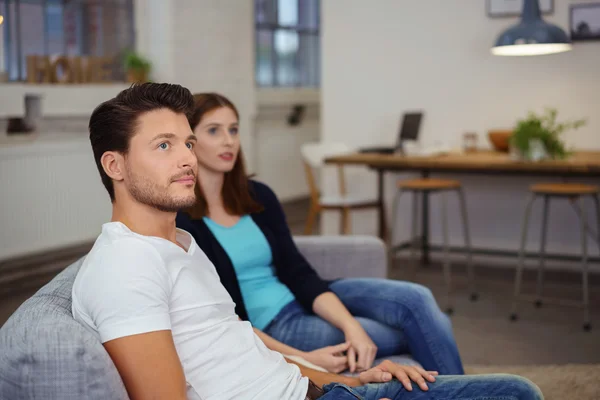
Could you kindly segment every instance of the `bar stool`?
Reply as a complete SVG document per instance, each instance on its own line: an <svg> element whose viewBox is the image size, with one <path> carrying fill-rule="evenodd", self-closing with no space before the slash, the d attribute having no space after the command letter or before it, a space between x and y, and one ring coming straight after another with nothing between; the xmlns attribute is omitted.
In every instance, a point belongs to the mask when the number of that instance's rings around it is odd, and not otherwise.
<svg viewBox="0 0 600 400"><path fill-rule="evenodd" d="M451 283L451 272L449 254L447 213L446 192L452 191L457 193L459 200L464 232L464 238L467 251L467 269L470 294L471 301L477 300L478 295L475 290L473 266L465 198L461 183L455 180L426 178L422 179L403 180L397 183L398 191L394 199L392 207L392 215L394 219L397 215L397 209L399 200L403 193L408 192L413 192L412 224L411 235L412 239L411 252L411 261L416 264L416 245L417 229L418 207L418 195L428 195L434 193L439 192L442 200L441 204L442 220L443 246L444 261L443 262L443 271L446 288L446 312L451 315L453 312L451 297L452 288ZM390 261L394 256L396 251L393 245L394 235L394 223L392 222L389 251L390 251Z"/></svg>
<svg viewBox="0 0 600 400"><path fill-rule="evenodd" d="M598 235L600 235L600 201L598 195L600 187L591 185L568 183L552 183L550 184L536 184L531 186L532 195L526 207L519 257L515 280L515 289L510 319L515 322L518 318L517 307L519 301L533 302L538 309L542 305L542 301L552 304L584 308L584 319L583 328L586 332L591 330L589 311L588 264L587 235L589 227L586 222L586 216L582 201L580 201L581 233L582 257L582 290L583 298L581 303L542 296L544 267L544 262L549 204L549 200L553 198L568 198L574 207L574 201L580 200L586 196L591 196L594 201L598 220ZM522 274L524 265L524 256L529 220L534 201L540 196L544 198L539 262L537 277L536 296L521 295ZM600 249L600 238L595 238L598 242Z"/></svg>

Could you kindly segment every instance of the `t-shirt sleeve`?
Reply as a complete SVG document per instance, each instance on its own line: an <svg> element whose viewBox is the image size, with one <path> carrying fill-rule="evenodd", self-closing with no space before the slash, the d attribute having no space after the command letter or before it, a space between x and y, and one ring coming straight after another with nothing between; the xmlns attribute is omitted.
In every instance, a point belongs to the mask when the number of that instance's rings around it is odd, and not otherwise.
<svg viewBox="0 0 600 400"><path fill-rule="evenodd" d="M171 280L163 260L153 246L136 239L127 239L108 245L98 253L86 272L77 289L79 300L85 312L98 332L102 343L122 337L155 331L171 329L169 310L169 301L171 289Z"/></svg>

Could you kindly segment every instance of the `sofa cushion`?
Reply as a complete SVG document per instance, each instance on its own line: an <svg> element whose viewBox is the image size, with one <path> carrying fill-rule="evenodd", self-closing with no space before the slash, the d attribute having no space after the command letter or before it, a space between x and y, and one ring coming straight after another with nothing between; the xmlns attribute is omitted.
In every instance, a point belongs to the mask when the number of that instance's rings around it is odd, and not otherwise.
<svg viewBox="0 0 600 400"><path fill-rule="evenodd" d="M129 399L121 379L108 354L98 339L72 318L71 307L71 291L75 277L81 265L83 258L68 267L21 305L0 330L0 399Z"/></svg>

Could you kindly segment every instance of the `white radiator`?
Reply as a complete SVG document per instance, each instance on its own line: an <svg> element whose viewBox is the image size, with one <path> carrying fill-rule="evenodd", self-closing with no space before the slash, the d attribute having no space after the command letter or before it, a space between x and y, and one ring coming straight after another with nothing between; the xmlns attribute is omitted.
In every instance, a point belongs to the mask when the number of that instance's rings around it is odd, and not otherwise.
<svg viewBox="0 0 600 400"><path fill-rule="evenodd" d="M93 157L87 134L83 133L77 136L64 134L31 143L11 145L3 144L0 149L0 260L56 248L60 248L94 240L99 233L102 224L110 219L111 205L108 195L101 182Z"/></svg>

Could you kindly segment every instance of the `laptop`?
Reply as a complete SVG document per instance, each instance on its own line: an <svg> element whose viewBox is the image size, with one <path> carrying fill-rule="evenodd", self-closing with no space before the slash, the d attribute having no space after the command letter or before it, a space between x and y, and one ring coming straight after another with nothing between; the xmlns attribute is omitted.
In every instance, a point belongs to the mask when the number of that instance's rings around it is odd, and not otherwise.
<svg viewBox="0 0 600 400"><path fill-rule="evenodd" d="M395 146L378 146L361 148L357 149L359 153L369 153L392 154L399 150L402 151L402 141L409 140L417 141L423 114L422 112L410 112L403 115L403 116L398 134L397 142Z"/></svg>

